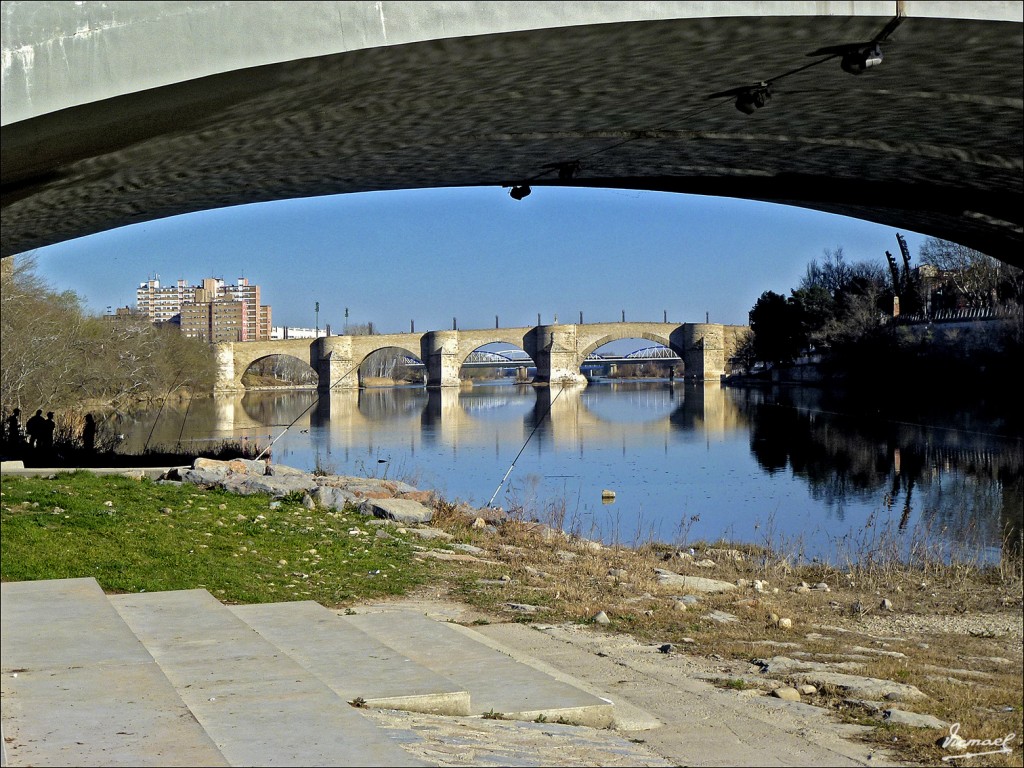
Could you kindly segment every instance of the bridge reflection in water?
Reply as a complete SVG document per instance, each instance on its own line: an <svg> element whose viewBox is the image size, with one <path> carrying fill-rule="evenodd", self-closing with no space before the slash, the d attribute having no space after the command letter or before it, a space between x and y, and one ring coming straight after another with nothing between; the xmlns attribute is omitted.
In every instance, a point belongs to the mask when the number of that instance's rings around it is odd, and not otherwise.
<svg viewBox="0 0 1024 768"><path fill-rule="evenodd" d="M665 383L656 386L624 382L590 387L537 388L527 385L503 385L462 388L389 387L334 391L318 398L315 392L255 392L217 397L215 431L224 435L243 435L296 421L290 430L310 430L317 448L329 451L346 446L365 444L381 433L405 432L420 425L422 440L449 446L490 444L499 429L502 442L526 441L528 437L562 447L577 446L589 439L606 441L611 438L670 433L674 430L721 432L742 428L740 413L717 382Z"/></svg>
<svg viewBox="0 0 1024 768"><path fill-rule="evenodd" d="M245 436L265 447L274 438L273 461L305 469L403 479L448 498L483 505L489 500L514 460L518 462L494 503L543 517L543 504L560 499L570 508L565 526L606 541L675 540L691 518L700 518L687 531L690 540L724 538L764 545L768 529L807 555L838 560L837 549L921 542L915 527L927 527L926 539L946 553L976 551L996 558L1004 541L1019 547L1024 490L1024 450L1021 438L985 425L976 413L955 412L960 421L933 425L845 415L839 405L811 389L737 390L711 383L619 380L563 389L504 383L465 388L388 388L335 391L324 397L311 390L222 395L192 404L190 412L165 409L154 429L152 415L124 428L135 442L151 438L153 446ZM616 503L604 506L599 498L604 487L616 490Z"/></svg>

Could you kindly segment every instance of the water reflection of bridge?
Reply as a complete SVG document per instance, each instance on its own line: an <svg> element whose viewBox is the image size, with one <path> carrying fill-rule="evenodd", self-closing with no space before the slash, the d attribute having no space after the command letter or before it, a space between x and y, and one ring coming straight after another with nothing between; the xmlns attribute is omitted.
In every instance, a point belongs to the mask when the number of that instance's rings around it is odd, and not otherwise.
<svg viewBox="0 0 1024 768"><path fill-rule="evenodd" d="M292 430L310 430L316 440L348 445L364 444L382 433L419 435L424 439L453 445L493 443L497 429L504 441L530 437L563 446L579 445L583 441L695 430L711 433L733 431L745 422L717 382L665 383L663 389L637 391L637 399L623 406L621 394L633 388L629 382L593 387L541 388L507 385L469 389L388 388L334 391L326 395L309 392L274 393L258 392L217 397L216 430L219 434L235 434L280 432L278 425L294 422ZM603 395L615 393L617 405L611 407L612 399Z"/></svg>

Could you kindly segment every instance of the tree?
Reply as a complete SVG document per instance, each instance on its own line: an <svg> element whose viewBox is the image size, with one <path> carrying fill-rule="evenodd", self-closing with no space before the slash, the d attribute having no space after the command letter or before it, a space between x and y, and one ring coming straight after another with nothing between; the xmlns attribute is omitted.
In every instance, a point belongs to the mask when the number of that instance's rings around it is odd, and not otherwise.
<svg viewBox="0 0 1024 768"><path fill-rule="evenodd" d="M793 290L790 301L796 312L802 338L805 343L819 349L827 348L830 344L829 332L834 323L837 307L835 299L824 286L819 284Z"/></svg>
<svg viewBox="0 0 1024 768"><path fill-rule="evenodd" d="M799 287L801 289L822 288L834 297L854 276L854 269L846 263L842 246L838 246L833 250L825 249L825 260L820 266L816 260L812 260L807 267L807 271Z"/></svg>
<svg viewBox="0 0 1024 768"><path fill-rule="evenodd" d="M4 350L0 360L0 397L5 408L18 407L25 411L39 407L68 410L104 405L116 408L150 399L165 397L180 389L205 390L212 387L215 365L210 347L168 328L157 328L142 318L112 318L90 317L83 311L81 299L72 292L56 293L37 276L32 255L5 258L0 276L0 341Z"/></svg>
<svg viewBox="0 0 1024 768"><path fill-rule="evenodd" d="M920 262L938 271L937 281L953 286L956 294L968 307L989 307L1000 299L1000 284L1007 283L1020 285L1020 270L968 247L936 238L928 238L920 247ZM1020 298L1018 294L1012 298Z"/></svg>
<svg viewBox="0 0 1024 768"><path fill-rule="evenodd" d="M771 291L764 291L749 313L749 322L754 338L753 344L756 358L765 362L776 363L791 362L800 352L803 345L803 335L800 328L798 309L784 297Z"/></svg>

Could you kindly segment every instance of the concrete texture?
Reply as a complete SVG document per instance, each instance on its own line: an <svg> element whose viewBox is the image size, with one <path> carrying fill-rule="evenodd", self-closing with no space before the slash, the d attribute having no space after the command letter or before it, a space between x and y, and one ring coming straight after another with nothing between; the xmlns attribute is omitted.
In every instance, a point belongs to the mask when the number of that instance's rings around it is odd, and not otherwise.
<svg viewBox="0 0 1024 768"><path fill-rule="evenodd" d="M381 641L340 618L333 612L314 602L300 601L282 604L234 606L229 609L261 635L308 669L315 671L318 677L347 701L362 698L368 707L398 709L425 713L463 716L471 714L469 693L442 675L416 664Z"/></svg>
<svg viewBox="0 0 1024 768"><path fill-rule="evenodd" d="M289 2L233 3L196 0L182 3L3 2L3 199L0 214L0 253L3 257L112 228L195 211L266 201L379 190L529 184L658 190L769 201L845 215L962 243L1017 265L1024 264L1021 3L880 2ZM838 55L815 55L816 50L871 42L900 9L904 21L882 45L885 62L857 77L841 70ZM740 114L729 91L761 82L773 83L772 102L752 115ZM558 164L582 162L571 178L560 178Z"/></svg>
<svg viewBox="0 0 1024 768"><path fill-rule="evenodd" d="M546 672L515 651L463 627L428 617L411 605L407 610L370 608L362 615L343 615L309 602L227 607L203 589L105 596L92 578L2 584L3 765L386 766L417 765L672 765L643 745L608 729L614 708L610 700L580 687L565 672ZM633 724L655 725L650 717L629 706L622 712ZM347 697L354 694L382 709L355 708ZM504 713L505 720L483 718L483 712ZM559 718L586 725L559 725Z"/></svg>
<svg viewBox="0 0 1024 768"><path fill-rule="evenodd" d="M384 736L356 710L308 670L270 643L203 589L136 595L112 595L111 602L148 649L196 719L213 739L231 765L347 765L352 766L424 764L410 757L398 744Z"/></svg>
<svg viewBox="0 0 1024 768"><path fill-rule="evenodd" d="M144 646L119 617L93 578L3 584L0 611L4 755L4 765L86 766L93 765L155 766L160 765L229 765L207 732L201 727Z"/></svg>
<svg viewBox="0 0 1024 768"><path fill-rule="evenodd" d="M609 727L613 720L613 702L593 695L569 683L557 680L530 667L520 664L509 656L478 642L461 626L436 621L415 613L386 611L343 617L355 626L370 632L418 664L444 673L469 691L474 714L499 713L508 719L533 720L541 717L552 722L561 720L596 727Z"/></svg>

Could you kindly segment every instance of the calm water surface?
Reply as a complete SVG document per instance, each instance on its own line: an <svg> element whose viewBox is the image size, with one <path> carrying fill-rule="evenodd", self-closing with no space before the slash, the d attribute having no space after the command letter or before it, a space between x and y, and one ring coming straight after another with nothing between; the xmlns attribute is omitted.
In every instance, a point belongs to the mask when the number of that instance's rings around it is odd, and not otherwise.
<svg viewBox="0 0 1024 768"><path fill-rule="evenodd" d="M429 391L421 387L369 389L319 395L313 391L256 392L196 401L180 408L140 414L122 426L128 450L242 437L273 448L273 461L304 469L402 479L456 501L523 509L529 517L562 523L565 529L610 543L636 544L650 539L679 544L720 539L775 546L794 556L842 563L847 556L923 550L994 559L1007 531L1020 531L1024 442L998 419L984 419L962 409L943 420L882 419L846 414L821 391L798 388L739 389L660 381L596 382L582 388L558 390L496 382L459 390ZM605 489L615 492L612 504L601 501Z"/></svg>

